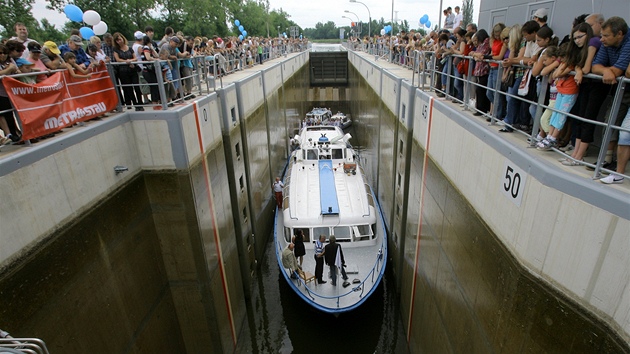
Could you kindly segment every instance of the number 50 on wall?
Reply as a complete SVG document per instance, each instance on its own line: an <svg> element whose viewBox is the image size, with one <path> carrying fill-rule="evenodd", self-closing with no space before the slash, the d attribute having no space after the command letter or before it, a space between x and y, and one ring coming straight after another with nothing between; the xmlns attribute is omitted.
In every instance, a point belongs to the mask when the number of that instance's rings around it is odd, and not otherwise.
<svg viewBox="0 0 630 354"><path fill-rule="evenodd" d="M526 181L527 173L508 160L505 160L504 166L501 179L501 192L519 207L520 207Z"/></svg>

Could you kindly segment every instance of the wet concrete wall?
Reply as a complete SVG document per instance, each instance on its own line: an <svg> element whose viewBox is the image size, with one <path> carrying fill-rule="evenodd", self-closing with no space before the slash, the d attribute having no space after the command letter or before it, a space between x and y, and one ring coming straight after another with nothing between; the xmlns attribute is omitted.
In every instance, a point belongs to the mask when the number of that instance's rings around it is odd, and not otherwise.
<svg viewBox="0 0 630 354"><path fill-rule="evenodd" d="M146 182L142 176L137 176L124 189L126 193L112 196L64 229L60 230L43 244L5 271L0 278L0 316L3 328L9 330L14 337L36 337L44 339L51 353L104 353L183 352L185 347L161 250L157 228L154 223L152 207L146 191Z"/></svg>
<svg viewBox="0 0 630 354"><path fill-rule="evenodd" d="M482 174L465 184L469 197L483 192L479 178L487 173L472 167L488 151L480 146L469 145L471 138L466 136L467 128L441 128L456 112L440 112L433 131L428 123L435 108L417 97L422 95L405 83L397 87L395 78L385 74L379 79L373 76L365 83L355 77L369 71L372 63L357 59L357 66L351 70L352 96L362 97L352 107L361 142L378 160L378 196L386 218L390 221L390 267L394 268L399 288L403 320L407 328L409 345L412 352L478 352L628 352L628 343L621 339L604 316L600 317L566 293L533 275L494 232L451 180L462 180L478 171ZM373 92L371 82L390 81L390 92ZM386 96L395 92L402 97L394 111L387 103L395 100ZM425 154L424 146L439 146L438 155ZM373 128L372 111L378 111L380 124ZM452 167L465 162L469 175ZM369 135L370 129L379 130L380 141ZM376 96L383 97L383 102L368 99ZM467 159L459 158L465 152Z"/></svg>

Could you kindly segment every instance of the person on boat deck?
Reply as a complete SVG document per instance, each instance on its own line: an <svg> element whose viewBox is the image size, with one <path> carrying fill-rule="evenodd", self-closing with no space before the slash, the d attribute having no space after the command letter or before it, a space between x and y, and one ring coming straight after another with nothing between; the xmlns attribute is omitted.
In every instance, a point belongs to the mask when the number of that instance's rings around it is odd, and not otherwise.
<svg viewBox="0 0 630 354"><path fill-rule="evenodd" d="M298 279L298 274L301 273L301 267L298 265L297 260L293 252L294 244L290 243L282 252L282 262L283 266L291 271L291 279Z"/></svg>
<svg viewBox="0 0 630 354"><path fill-rule="evenodd" d="M275 181L273 184L273 192L274 192L278 208L281 209L282 207L283 191L284 185L280 179L280 177L276 177Z"/></svg>
<svg viewBox="0 0 630 354"><path fill-rule="evenodd" d="M325 236L321 234L315 244L314 257L316 264L315 271L315 275L318 284L323 284L327 282L322 279L323 276L324 258L324 248Z"/></svg>
<svg viewBox="0 0 630 354"><path fill-rule="evenodd" d="M303 256L305 255L304 238L303 232L300 228L295 231L295 234L292 239L292 243L294 244L294 253L297 260L298 258L300 267L302 267L303 263Z"/></svg>
<svg viewBox="0 0 630 354"><path fill-rule="evenodd" d="M345 261L341 245L336 243L336 237L332 235L329 240L329 244L325 246L324 251L324 256L326 264L329 265L332 281L332 285L336 287L337 267L341 268L341 274L343 279L347 281L348 277L344 269L345 265Z"/></svg>

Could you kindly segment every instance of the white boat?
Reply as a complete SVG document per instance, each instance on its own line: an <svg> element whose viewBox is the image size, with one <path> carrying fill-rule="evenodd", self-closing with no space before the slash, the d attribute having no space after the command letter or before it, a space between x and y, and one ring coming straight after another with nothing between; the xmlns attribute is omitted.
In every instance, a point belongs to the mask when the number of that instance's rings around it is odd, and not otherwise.
<svg viewBox="0 0 630 354"><path fill-rule="evenodd" d="M363 171L357 163L356 153L348 142L351 136L335 126L306 126L291 140L295 150L291 153L284 183L283 206L276 213L274 236L278 263L284 278L299 297L318 310L335 314L342 313L357 308L375 291L384 274L387 256L387 240L384 224L378 203L370 186L366 183ZM323 279L327 283L319 285L315 277L314 245L319 235L325 235L327 240L333 234L342 248L346 264L345 270L349 278L345 283L337 272L338 284L334 287L329 278L329 267L325 264ZM282 266L282 252L288 245L298 229L303 230L306 253L303 264L304 277L292 280L290 270Z"/></svg>
<svg viewBox="0 0 630 354"><path fill-rule="evenodd" d="M330 109L326 108L315 107L311 111L307 113L303 121L303 127L308 126L312 126L321 125L325 123L331 116L332 118L332 113Z"/></svg>
<svg viewBox="0 0 630 354"><path fill-rule="evenodd" d="M327 125L339 126L342 130L344 130L350 127L352 123L351 119L348 116L341 112L337 112L337 113L331 116L331 117L324 121L324 124Z"/></svg>

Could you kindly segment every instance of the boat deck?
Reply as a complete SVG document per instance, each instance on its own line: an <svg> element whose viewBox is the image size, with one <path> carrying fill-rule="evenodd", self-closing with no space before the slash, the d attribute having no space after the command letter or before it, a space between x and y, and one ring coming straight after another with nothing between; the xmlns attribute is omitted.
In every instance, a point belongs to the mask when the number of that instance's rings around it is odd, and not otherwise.
<svg viewBox="0 0 630 354"><path fill-rule="evenodd" d="M344 288L340 274L338 274L337 285L333 287L329 274L329 267L325 264L323 279L328 282L324 284L318 284L314 278L306 283L301 279L290 279L288 269L282 267L281 254L287 244L278 232L282 232L283 218L282 212L277 214L275 227L276 237L276 254L284 276L293 290L308 303L322 311L334 313L349 311L357 307L374 291L382 276L382 270L385 265L385 259L384 255L377 263L379 252L386 252L382 248L383 234L370 242L365 242L369 246L361 247L350 247L350 243L338 242L342 247L346 264L346 271L349 279L350 285ZM313 239L309 244L305 244L306 248L306 254L303 259L302 270L315 275L315 261L313 255ZM382 222L380 219L377 223L378 228L382 230ZM352 283L357 278L361 283Z"/></svg>

